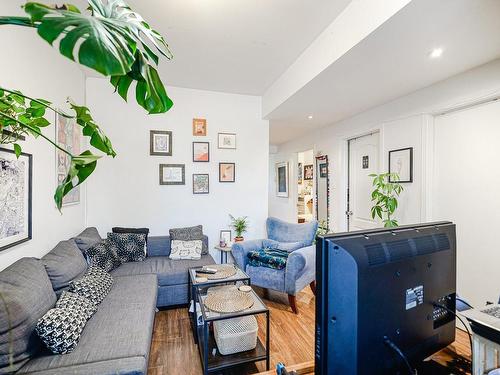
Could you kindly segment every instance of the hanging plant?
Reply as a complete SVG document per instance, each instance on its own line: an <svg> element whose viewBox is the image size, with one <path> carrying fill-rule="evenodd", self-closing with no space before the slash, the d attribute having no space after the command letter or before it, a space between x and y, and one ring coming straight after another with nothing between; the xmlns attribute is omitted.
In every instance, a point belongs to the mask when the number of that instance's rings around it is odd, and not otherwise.
<svg viewBox="0 0 500 375"><path fill-rule="evenodd" d="M36 28L39 35L51 45L58 43L58 48L61 54L110 78L110 82L121 97L127 100L129 90L134 82L136 102L150 114L165 113L174 105L168 96L156 69L160 56L171 60L173 56L163 37L148 25L138 13L133 12L123 0L88 0L89 8L83 14L75 5L50 6L35 2L27 2L24 7L27 17L0 17L0 25L11 25ZM69 102L71 115L53 108L48 100L31 98L18 91L0 87L0 144L12 144L17 157L23 152L20 142L26 137L42 138L69 156L70 166L66 177L57 188L54 198L57 207L61 210L63 197L89 177L95 169L100 156L88 150L78 155L74 155L59 146L43 133L43 129L51 124L45 117L47 110L68 118L73 118L81 128L83 135L90 138L90 145L107 155L114 157L116 154L110 141L94 121L88 108Z"/></svg>

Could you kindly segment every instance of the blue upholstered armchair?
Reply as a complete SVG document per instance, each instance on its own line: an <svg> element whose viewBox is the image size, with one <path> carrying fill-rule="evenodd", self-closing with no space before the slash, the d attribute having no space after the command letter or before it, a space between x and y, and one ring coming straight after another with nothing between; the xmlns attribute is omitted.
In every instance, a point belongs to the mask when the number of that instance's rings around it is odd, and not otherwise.
<svg viewBox="0 0 500 375"><path fill-rule="evenodd" d="M296 294L309 284L314 293L315 291L315 245L313 245L318 224L317 221L301 224L294 224L285 222L275 218L268 218L266 223L268 239L284 243L284 246L291 245L299 248L290 253L285 268L280 270L264 267L259 267L250 265L247 255L250 251L263 249L263 243L267 240L252 240L236 243L232 247L232 254L238 266L250 276L252 284L263 288L276 290L277 291L287 293L290 305L294 313L298 313L296 302Z"/></svg>

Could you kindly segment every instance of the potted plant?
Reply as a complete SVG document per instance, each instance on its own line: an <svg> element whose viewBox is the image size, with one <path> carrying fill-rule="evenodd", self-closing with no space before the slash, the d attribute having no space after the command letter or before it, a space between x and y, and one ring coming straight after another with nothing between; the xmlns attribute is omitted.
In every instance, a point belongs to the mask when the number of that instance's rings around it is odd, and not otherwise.
<svg viewBox="0 0 500 375"><path fill-rule="evenodd" d="M234 228L236 236L235 237L235 242L240 242L244 240L242 234L247 231L248 225L248 221L246 216L244 217L235 218L234 216L230 214L231 222L231 226Z"/></svg>
<svg viewBox="0 0 500 375"><path fill-rule="evenodd" d="M371 213L373 220L377 216L382 220L385 228L398 227L398 222L392 217L398 207L398 203L397 199L403 190L402 185L398 182L400 179L398 174L394 173L385 173L383 174L371 174L368 176L373 177L373 182L374 190L371 196L373 202L375 202L371 209Z"/></svg>

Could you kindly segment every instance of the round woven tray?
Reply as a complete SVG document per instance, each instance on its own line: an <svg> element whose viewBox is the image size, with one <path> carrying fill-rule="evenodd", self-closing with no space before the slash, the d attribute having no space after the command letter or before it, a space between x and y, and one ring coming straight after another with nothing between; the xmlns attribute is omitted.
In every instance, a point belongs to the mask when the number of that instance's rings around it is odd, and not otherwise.
<svg viewBox="0 0 500 375"><path fill-rule="evenodd" d="M209 293L204 302L205 306L209 309L216 312L223 313L232 313L241 311L249 308L253 306L254 300L250 294L246 292L242 292L236 289L231 289L233 290L227 291L223 290Z"/></svg>
<svg viewBox="0 0 500 375"><path fill-rule="evenodd" d="M206 274L207 279L211 280L215 280L224 279L232 276L236 274L236 268L232 265L210 265L209 267L217 270L218 271L214 274Z"/></svg>

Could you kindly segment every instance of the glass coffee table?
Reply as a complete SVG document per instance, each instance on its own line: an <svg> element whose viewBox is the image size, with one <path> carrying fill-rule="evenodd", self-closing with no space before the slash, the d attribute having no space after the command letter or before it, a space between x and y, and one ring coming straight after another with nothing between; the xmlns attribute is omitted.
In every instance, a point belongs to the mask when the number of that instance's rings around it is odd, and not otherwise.
<svg viewBox="0 0 500 375"><path fill-rule="evenodd" d="M228 278L216 280L210 280L201 283L196 281L196 267L189 270L190 289L189 288L193 303L193 310L190 314L194 338L198 346L204 375L214 372L220 371L244 364L259 361L266 361L266 369L269 370L270 361L269 352L270 327L269 322L269 310L257 294L252 290L248 293L253 299L253 304L250 308L240 311L232 313L220 313L209 310L205 305L204 301L207 297L209 288L216 286L233 284L238 285L250 285L250 279L247 274L238 268L236 274ZM255 349L248 351L227 355L223 355L218 351L214 336L211 328L212 324L216 321L252 315L258 315L260 314L265 315L266 323L266 327L265 346L259 337L257 340L257 345ZM200 310L198 315L197 302L199 305Z"/></svg>

